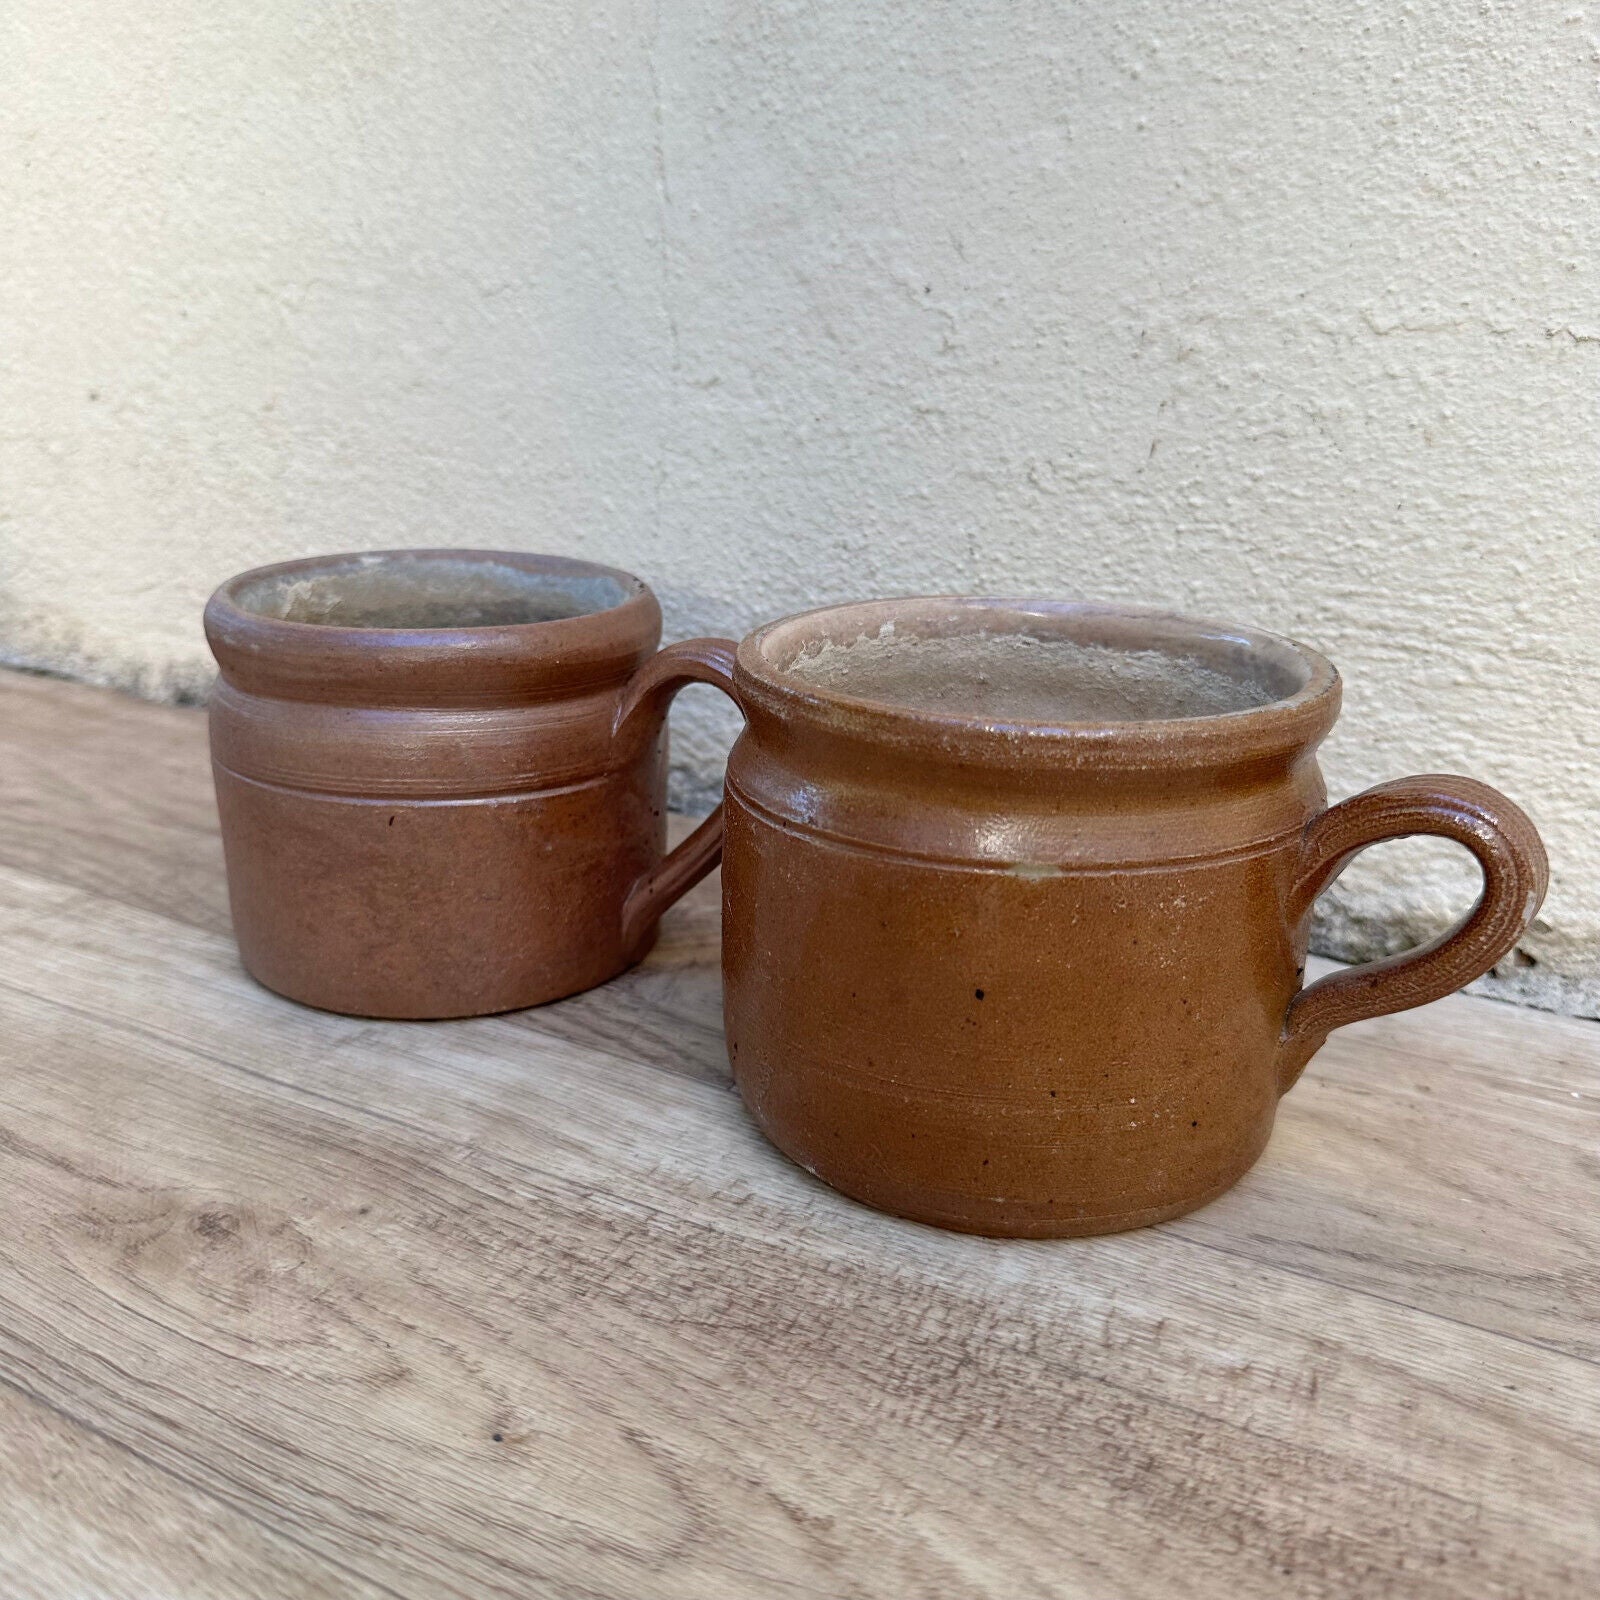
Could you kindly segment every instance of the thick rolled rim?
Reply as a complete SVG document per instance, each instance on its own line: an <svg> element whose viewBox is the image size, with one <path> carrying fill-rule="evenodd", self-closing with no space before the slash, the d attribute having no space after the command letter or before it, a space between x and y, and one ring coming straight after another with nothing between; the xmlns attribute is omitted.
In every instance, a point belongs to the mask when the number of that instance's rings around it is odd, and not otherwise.
<svg viewBox="0 0 1600 1600"><path fill-rule="evenodd" d="M245 692L354 705L503 703L623 679L658 646L661 624L659 603L643 580L620 569L553 555L473 549L422 548L319 556L255 568L226 580L211 596L204 613L205 632L226 683ZM576 615L548 619L448 627L367 627L292 620L250 608L241 598L250 588L287 577L309 577L371 567L382 562L418 560L493 564L540 576L607 580L617 586L617 602Z"/></svg>
<svg viewBox="0 0 1600 1600"><path fill-rule="evenodd" d="M746 704L838 734L907 750L1011 766L1032 764L1144 768L1185 762L1228 765L1272 757L1319 741L1337 716L1341 694L1339 675L1326 657L1302 644L1265 631L1150 608L1034 598L935 595L868 601L816 608L769 623L746 636L736 656L736 681ZM1284 678L1286 691L1259 705L1232 711L1149 721L1085 722L1007 721L903 705L845 693L785 670L810 642L868 636L886 627L933 621L971 626L984 613L1008 631L1118 635L1131 647L1177 650L1200 656L1225 654Z"/></svg>

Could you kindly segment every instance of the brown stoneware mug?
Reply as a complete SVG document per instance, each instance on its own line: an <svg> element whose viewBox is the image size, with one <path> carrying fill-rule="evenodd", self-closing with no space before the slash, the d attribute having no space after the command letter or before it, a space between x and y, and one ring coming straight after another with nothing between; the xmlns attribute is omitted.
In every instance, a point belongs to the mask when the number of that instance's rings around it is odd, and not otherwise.
<svg viewBox="0 0 1600 1600"><path fill-rule="evenodd" d="M725 1023L738 1088L760 1127L794 1160L847 1194L888 1211L946 1227L997 1235L1052 1236L1113 1232L1177 1216L1221 1194L1251 1166L1267 1142L1278 1101L1334 1027L1440 998L1492 967L1531 922L1547 886L1545 853L1527 816L1495 791L1467 778L1428 775L1381 785L1329 809L1315 751L1339 712L1340 680L1323 656L1268 634L1147 611L1031 601L935 598L874 602L815 611L763 627L738 646L729 684L747 719L727 769L723 875ZM1420 832L1455 839L1475 854L1485 876L1481 901L1456 929L1431 945L1301 985L1312 903L1356 853L1374 843Z"/></svg>
<svg viewBox="0 0 1600 1600"><path fill-rule="evenodd" d="M212 754L235 930L245 967L266 986L311 1006L373 1017L448 1018L532 1006L600 984L646 952L662 910L717 863L721 818L714 816L665 860L666 708L675 690L706 672L691 645L657 653L661 622L657 600L641 580L610 568L547 556L459 550L422 550L334 556L255 569L224 584L206 606L205 630L221 670L210 708Z"/></svg>

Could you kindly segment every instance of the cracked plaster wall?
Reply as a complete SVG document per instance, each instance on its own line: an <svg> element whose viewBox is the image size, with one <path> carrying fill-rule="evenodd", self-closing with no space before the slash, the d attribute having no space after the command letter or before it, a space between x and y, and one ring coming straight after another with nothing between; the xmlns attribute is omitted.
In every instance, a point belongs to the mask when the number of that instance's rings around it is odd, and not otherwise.
<svg viewBox="0 0 1600 1600"><path fill-rule="evenodd" d="M909 7L364 0L272 4L17 0L0 19L0 653L161 697L199 695L210 675L197 617L208 588L241 566L328 548L463 542L589 554L642 572L659 588L672 634L731 630L821 600L895 591L1004 590L1139 599L1281 628L1329 651L1347 676L1347 710L1324 761L1335 794L1411 770L1464 769L1522 798L1547 833L1556 875L1543 919L1501 985L1545 1005L1600 1010L1600 632L1595 625L1600 299L1596 292L1596 25L1584 8L1535 0L1297 0L945 3ZM1321 946L1350 956L1410 941L1471 895L1471 877L1449 853L1409 846L1368 855L1324 906ZM677 722L679 797L706 802L730 724L709 690L693 692Z"/></svg>

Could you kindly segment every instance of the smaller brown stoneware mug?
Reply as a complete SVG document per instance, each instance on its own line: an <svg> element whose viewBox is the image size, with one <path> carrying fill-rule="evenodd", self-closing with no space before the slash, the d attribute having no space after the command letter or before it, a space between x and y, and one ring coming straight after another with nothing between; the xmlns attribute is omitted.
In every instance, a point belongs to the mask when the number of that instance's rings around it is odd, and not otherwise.
<svg viewBox="0 0 1600 1600"><path fill-rule="evenodd" d="M721 817L715 815L665 859L666 707L678 687L706 673L692 645L657 653L662 618L646 584L619 570L548 556L461 550L420 550L333 556L261 568L227 581L207 603L204 626L221 671L210 706L211 746L235 932L246 969L266 986L310 1006L372 1017L441 1019L533 1006L600 984L646 953L661 912L718 861Z"/></svg>
<svg viewBox="0 0 1600 1600"><path fill-rule="evenodd" d="M1431 775L1387 783L1330 808L1314 754L1340 709L1340 679L1323 656L1272 635L1146 611L1033 601L944 598L872 602L814 611L761 628L736 648L699 645L747 716L727 769L723 874L725 1021L736 1082L757 1123L792 1159L847 1194L890 1212L955 1229L1018 1237L1097 1234L1158 1222L1200 1206L1234 1184L1265 1148L1278 1101L1334 1027L1436 1000L1482 974L1510 950L1539 907L1548 880L1544 850L1527 816L1494 790L1467 778ZM1455 839L1475 855L1485 876L1481 900L1456 929L1428 946L1301 985L1311 906L1355 854L1374 843L1420 833Z"/></svg>

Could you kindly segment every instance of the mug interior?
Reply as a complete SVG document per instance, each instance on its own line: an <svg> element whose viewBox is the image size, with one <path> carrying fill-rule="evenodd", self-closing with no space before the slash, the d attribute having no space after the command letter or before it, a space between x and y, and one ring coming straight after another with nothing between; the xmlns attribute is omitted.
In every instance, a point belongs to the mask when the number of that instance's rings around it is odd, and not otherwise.
<svg viewBox="0 0 1600 1600"><path fill-rule="evenodd" d="M1311 661L1288 641L1154 612L1002 601L922 600L844 607L799 618L768 631L761 652L769 665L804 689L926 715L988 723L1066 725L1179 721L1248 712L1291 698L1306 688L1314 675Z"/></svg>
<svg viewBox="0 0 1600 1600"><path fill-rule="evenodd" d="M536 570L493 559L430 553L359 556L330 565L267 572L246 581L232 592L233 603L246 612L278 621L348 629L412 630L484 628L547 622L599 613L623 604L630 596L624 584L606 573Z"/></svg>

